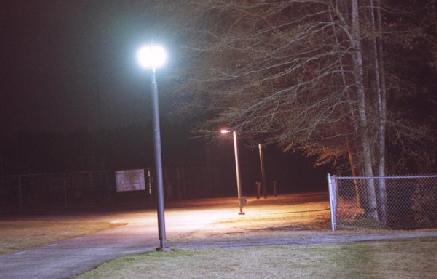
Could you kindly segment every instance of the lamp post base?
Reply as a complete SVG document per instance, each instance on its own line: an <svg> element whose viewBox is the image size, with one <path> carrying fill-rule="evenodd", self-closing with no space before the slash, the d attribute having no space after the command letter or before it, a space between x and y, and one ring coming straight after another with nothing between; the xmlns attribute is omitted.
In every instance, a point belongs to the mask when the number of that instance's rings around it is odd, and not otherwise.
<svg viewBox="0 0 437 279"><path fill-rule="evenodd" d="M171 252L172 250L171 248L167 247L159 247L155 249L157 252Z"/></svg>

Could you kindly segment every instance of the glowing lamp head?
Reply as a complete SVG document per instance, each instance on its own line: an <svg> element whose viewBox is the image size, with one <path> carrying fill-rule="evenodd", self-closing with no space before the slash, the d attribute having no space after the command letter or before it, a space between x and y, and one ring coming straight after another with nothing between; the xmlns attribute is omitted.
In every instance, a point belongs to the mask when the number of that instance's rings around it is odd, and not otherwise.
<svg viewBox="0 0 437 279"><path fill-rule="evenodd" d="M231 132L229 129L220 129L220 133L223 134L227 134Z"/></svg>
<svg viewBox="0 0 437 279"><path fill-rule="evenodd" d="M166 64L167 60L167 55L166 51L162 46L156 45L147 45L138 49L137 54L137 61L140 66L146 69L153 69L160 68Z"/></svg>

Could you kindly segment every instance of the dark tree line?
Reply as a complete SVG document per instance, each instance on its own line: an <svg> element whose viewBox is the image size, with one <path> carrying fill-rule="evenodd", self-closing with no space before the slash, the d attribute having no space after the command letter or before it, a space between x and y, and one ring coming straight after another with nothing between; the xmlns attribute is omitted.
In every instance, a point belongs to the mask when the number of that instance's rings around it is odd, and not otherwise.
<svg viewBox="0 0 437 279"><path fill-rule="evenodd" d="M4 137L2 141L2 169L0 175L57 172L111 170L150 167L154 165L153 156L153 140L150 128L140 125L129 125L124 127L94 131L80 130L67 132L55 131L26 131L16 132ZM193 166L203 164L204 154L204 144L188 139L184 133L185 127L179 127L167 125L163 128L164 162L166 166Z"/></svg>

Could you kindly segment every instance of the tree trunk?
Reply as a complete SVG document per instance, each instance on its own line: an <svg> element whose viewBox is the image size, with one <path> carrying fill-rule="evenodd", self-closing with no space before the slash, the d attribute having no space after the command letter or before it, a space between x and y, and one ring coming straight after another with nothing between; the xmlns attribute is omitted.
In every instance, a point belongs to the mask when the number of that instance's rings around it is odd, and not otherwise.
<svg viewBox="0 0 437 279"><path fill-rule="evenodd" d="M337 34L337 29L334 18L334 14L336 17L339 12L338 11L338 5L337 1L334 2L329 10L330 21L332 22L334 38L335 42L334 42L338 50L340 50L341 46L339 38ZM356 118L356 112L354 108L354 101L350 94L350 90L345 90L344 92L344 96L347 101L348 107L350 113L351 119L355 120ZM348 86L346 77L346 73L342 57L340 54L339 58L339 62L342 84L344 88L347 88ZM358 126L356 121L352 121L352 127L353 125L355 135L356 135L358 130ZM345 112L347 113L346 110L345 108ZM351 168L353 167L351 164Z"/></svg>
<svg viewBox="0 0 437 279"><path fill-rule="evenodd" d="M374 56L375 77L378 106L378 147L377 145L378 153L378 175L381 177L385 176L385 132L386 118L385 79L383 71L382 48L382 42L380 37L382 33L381 14L380 6L378 9L378 24L377 26L375 15L375 6L373 0L369 0L370 8L371 25L373 34L372 44ZM386 206L386 187L384 178L380 178L378 187L379 215L382 222L385 226L387 217Z"/></svg>
<svg viewBox="0 0 437 279"><path fill-rule="evenodd" d="M355 192L356 196L356 205L361 208L366 209L369 207L366 197L367 197L366 189L363 186L363 185L359 179L354 179L353 183L354 183ZM348 156L348 160L351 167L351 172L353 177L361 176L360 175L360 165L356 157L355 153L355 149L354 146L353 148L349 139L347 139L346 144L347 144Z"/></svg>
<svg viewBox="0 0 437 279"><path fill-rule="evenodd" d="M351 140L346 136L346 143L348 155L348 159L351 170L352 176L360 176L360 165L359 161L355 157L356 148L352 147ZM367 195L360 180L354 179L354 185L356 197L356 206L362 208L368 208L368 204L365 197ZM350 94L350 89L344 92L344 96L347 102L349 111L350 118L353 126L354 138L356 138L358 127L356 120L356 113L354 107L354 101ZM341 45L337 33L337 28L335 22L334 17L338 12L338 4L336 0L332 5L329 10L330 21L333 23L332 25L335 42L334 42L337 47L337 49L341 50ZM345 72L343 62L342 56L339 56L339 62L342 85L345 88L347 88L347 81ZM344 108L345 114L349 113L348 112L346 108Z"/></svg>
<svg viewBox="0 0 437 279"><path fill-rule="evenodd" d="M374 176L372 166L371 146L368 131L368 122L366 112L366 103L363 72L363 63L361 41L361 36L358 0L352 0L352 26L351 30L352 36L353 58L353 69L357 92L359 119L363 161L365 176L372 177ZM377 210L375 185L373 179L369 178L367 182L368 188L368 192L369 206L367 215L379 221Z"/></svg>
<svg viewBox="0 0 437 279"><path fill-rule="evenodd" d="M386 99L387 94L386 85L384 61L384 51L382 37L382 24L381 5L381 1L377 0L379 7L377 10L377 17L379 34L378 39L378 49L380 66L379 69L380 73L381 89L381 113L380 118L381 122L380 139L381 153L379 165L379 176L385 176L385 143L387 112L387 97Z"/></svg>

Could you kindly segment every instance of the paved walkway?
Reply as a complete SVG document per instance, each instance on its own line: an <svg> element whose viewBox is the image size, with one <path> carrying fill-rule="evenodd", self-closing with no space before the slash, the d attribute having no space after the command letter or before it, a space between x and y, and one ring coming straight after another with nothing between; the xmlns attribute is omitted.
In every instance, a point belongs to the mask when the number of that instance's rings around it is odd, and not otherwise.
<svg viewBox="0 0 437 279"><path fill-rule="evenodd" d="M68 278L88 270L108 260L124 255L152 250L157 245L156 234L143 229L135 228L135 225L129 225L91 235L58 242L47 246L23 251L8 255L0 256L0 278L6 278L10 279L21 278Z"/></svg>
<svg viewBox="0 0 437 279"><path fill-rule="evenodd" d="M108 231L64 241L39 248L19 252L0 257L0 277L9 279L22 278L68 278L91 269L104 262L121 256L148 251L153 251L158 244L155 232L128 226ZM324 243L339 243L359 241L407 239L421 237L437 237L437 231L423 231L421 232L402 232L362 234L352 233L310 232L289 233L285 232L268 232L247 233L223 238L215 236L196 238L190 241L184 240L167 242L171 248L194 248L231 247L265 245L315 244Z"/></svg>
<svg viewBox="0 0 437 279"><path fill-rule="evenodd" d="M191 248L195 249L202 248L224 248L237 247L254 246L277 245L300 245L323 244L348 243L355 242L375 241L394 240L405 240L419 238L437 238L437 230L431 231L391 231L376 233L343 232L339 231L334 233L330 232L307 231L301 232L283 232L279 231L275 232L260 232L247 235L243 235L223 238L217 237L199 239L195 239L190 241L179 241L169 242L170 246L178 248Z"/></svg>

